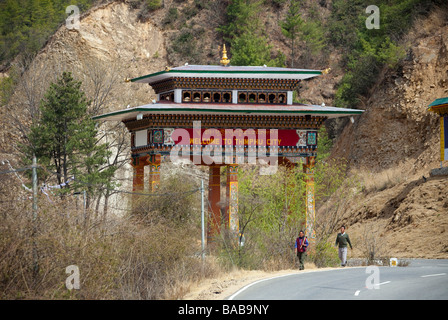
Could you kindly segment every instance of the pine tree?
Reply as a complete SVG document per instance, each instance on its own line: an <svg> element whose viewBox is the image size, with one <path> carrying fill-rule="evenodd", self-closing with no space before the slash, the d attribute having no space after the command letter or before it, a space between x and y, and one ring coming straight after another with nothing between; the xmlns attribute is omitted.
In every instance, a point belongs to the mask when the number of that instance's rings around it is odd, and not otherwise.
<svg viewBox="0 0 448 320"><path fill-rule="evenodd" d="M291 40L291 48L292 52L291 57L291 67L293 67L296 58L295 47L296 41L301 41L302 45L302 60L309 61L312 57L320 54L325 46L325 30L317 15L309 17L307 20L302 19L300 12L299 1L297 0L291 0L289 9L286 17L284 21L280 22L280 26L284 35Z"/></svg>
<svg viewBox="0 0 448 320"><path fill-rule="evenodd" d="M275 59L271 59L271 52L272 46L268 45L267 38L264 34L264 29L259 18L261 1L249 0L233 0L227 8L226 14L228 23L217 29L223 33L225 41L230 42L231 64L236 65L259 66L263 65L272 66L284 66L284 56L279 53Z"/></svg>
<svg viewBox="0 0 448 320"><path fill-rule="evenodd" d="M248 32L253 32L254 25L258 25L259 21L257 16L259 12L260 1L248 0L232 0L228 6L226 12L226 16L227 24L223 25L217 29L224 34L224 39L229 42L235 37L238 37Z"/></svg>
<svg viewBox="0 0 448 320"><path fill-rule="evenodd" d="M95 185L100 185L112 188L110 181L115 171L114 167L106 166L109 154L106 144L99 143L96 138L97 132L94 121L90 117L88 113L88 102L81 88L81 82L75 81L70 72L64 72L56 82L51 84L44 98L41 102L41 118L31 128L30 140L31 146L28 150L29 154L35 153L39 160L48 167L50 171L56 173L56 177L59 184L67 181L70 176L75 175L75 190L87 190L88 202L96 193Z"/></svg>
<svg viewBox="0 0 448 320"><path fill-rule="evenodd" d="M71 140L69 146L69 150L76 150L79 152L73 152L71 158L72 162L71 167L71 172L76 178L73 185L75 190L86 190L86 204L88 208L92 198L102 193L101 188L105 188L110 190L115 188L116 184L111 180L117 168L113 166L108 165L107 159L111 154L107 144L99 144L97 138L96 122L89 118L83 120L78 132L76 134L76 139Z"/></svg>
<svg viewBox="0 0 448 320"><path fill-rule="evenodd" d="M284 35L291 40L291 67L294 67L295 53L295 41L300 33L300 28L303 24L303 20L302 20L299 8L299 2L296 0L291 0L289 9L286 16L285 20L280 23L281 30Z"/></svg>
<svg viewBox="0 0 448 320"><path fill-rule="evenodd" d="M246 33L238 37L235 37L231 42L231 61L232 65L243 66L260 66L265 65L269 67L283 67L285 64L285 57L282 52L278 52L276 57L272 58L271 53L272 46L268 45L266 37L260 36L256 36L250 33Z"/></svg>

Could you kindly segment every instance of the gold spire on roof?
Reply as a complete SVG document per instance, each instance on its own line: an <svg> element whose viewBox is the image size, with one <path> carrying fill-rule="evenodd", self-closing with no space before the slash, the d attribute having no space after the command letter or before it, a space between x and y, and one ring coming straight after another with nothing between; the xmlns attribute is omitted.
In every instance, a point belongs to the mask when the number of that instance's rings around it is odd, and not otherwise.
<svg viewBox="0 0 448 320"><path fill-rule="evenodd" d="M230 63L230 59L228 59L227 54L227 52L225 44L223 45L222 58L220 61L220 63L224 66L228 66L226 65Z"/></svg>
<svg viewBox="0 0 448 320"><path fill-rule="evenodd" d="M329 73L331 70L331 68L327 68L327 69L322 70L322 74L324 75Z"/></svg>

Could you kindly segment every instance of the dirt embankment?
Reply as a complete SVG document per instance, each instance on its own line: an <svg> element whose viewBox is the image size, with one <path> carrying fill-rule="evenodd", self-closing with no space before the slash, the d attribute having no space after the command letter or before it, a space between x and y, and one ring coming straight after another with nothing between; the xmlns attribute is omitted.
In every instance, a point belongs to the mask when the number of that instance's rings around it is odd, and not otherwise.
<svg viewBox="0 0 448 320"><path fill-rule="evenodd" d="M407 176L439 166L439 147L440 139L438 115L427 111L428 105L437 98L448 96L448 10L436 10L427 18L416 23L414 29L410 31L406 38L402 40L402 44L407 50L406 58L400 64L397 70L384 72L379 78L377 84L371 91L369 97L362 102L359 108L365 110L364 114L355 118L354 123L349 122L342 134L338 139L334 149L334 156L348 159L352 168L375 172L380 172L387 169L405 165Z"/></svg>
<svg viewBox="0 0 448 320"><path fill-rule="evenodd" d="M448 96L448 10L436 10L427 18L417 22L414 27L402 41L407 51L407 56L396 71L388 71L383 73L368 98L363 103L364 114L348 124L335 144L333 156L346 158L350 165L350 173L361 175L366 190L354 199L343 220L348 225L350 234L360 240L370 234L376 234L384 255L397 257L448 258L448 239L446 232L448 225L448 176L430 177L429 171L440 166L440 141L439 116L427 111L427 106L437 98ZM360 247L352 255L362 255ZM448 167L448 160L442 164Z"/></svg>
<svg viewBox="0 0 448 320"><path fill-rule="evenodd" d="M413 258L448 258L448 238L447 234L448 226L448 198L446 193L448 182L448 176L432 177L427 176L405 181L387 189L355 198L351 207L346 213L343 220L348 226L348 232L353 240L355 248L351 254L353 256L365 256L366 249L368 244L376 246L376 255L384 257Z"/></svg>

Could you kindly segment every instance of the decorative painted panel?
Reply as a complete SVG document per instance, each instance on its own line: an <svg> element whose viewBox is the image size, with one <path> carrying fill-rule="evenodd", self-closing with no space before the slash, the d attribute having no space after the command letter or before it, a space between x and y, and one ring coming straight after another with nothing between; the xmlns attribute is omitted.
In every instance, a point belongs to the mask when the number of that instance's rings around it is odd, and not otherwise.
<svg viewBox="0 0 448 320"><path fill-rule="evenodd" d="M157 144L163 144L164 142L164 133L163 129L154 129L152 135L153 133L152 139L153 139L152 143Z"/></svg>
<svg viewBox="0 0 448 320"><path fill-rule="evenodd" d="M317 132L315 131L308 131L307 134L307 143L305 143L309 146L316 146L317 144Z"/></svg>

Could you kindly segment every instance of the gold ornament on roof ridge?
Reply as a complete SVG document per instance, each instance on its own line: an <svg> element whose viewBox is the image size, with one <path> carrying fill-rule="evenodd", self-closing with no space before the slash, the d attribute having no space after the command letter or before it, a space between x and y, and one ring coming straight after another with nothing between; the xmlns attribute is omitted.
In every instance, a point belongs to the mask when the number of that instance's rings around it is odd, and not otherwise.
<svg viewBox="0 0 448 320"><path fill-rule="evenodd" d="M324 75L329 73L331 70L331 68L327 68L327 69L322 70L322 74Z"/></svg>
<svg viewBox="0 0 448 320"><path fill-rule="evenodd" d="M230 63L230 59L228 59L227 54L227 52L225 44L223 46L222 55L222 59L220 61L221 65L226 66Z"/></svg>

